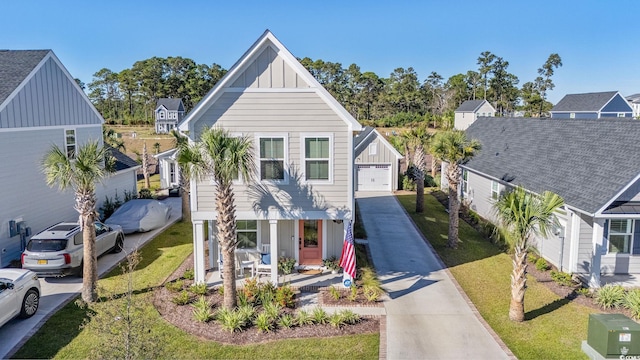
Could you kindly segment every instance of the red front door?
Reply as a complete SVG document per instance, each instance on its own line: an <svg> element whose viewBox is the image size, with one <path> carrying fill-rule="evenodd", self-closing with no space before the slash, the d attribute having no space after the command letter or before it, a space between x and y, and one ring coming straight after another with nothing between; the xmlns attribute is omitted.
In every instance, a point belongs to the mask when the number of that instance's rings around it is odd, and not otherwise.
<svg viewBox="0 0 640 360"><path fill-rule="evenodd" d="M299 220L299 265L322 265L322 220Z"/></svg>

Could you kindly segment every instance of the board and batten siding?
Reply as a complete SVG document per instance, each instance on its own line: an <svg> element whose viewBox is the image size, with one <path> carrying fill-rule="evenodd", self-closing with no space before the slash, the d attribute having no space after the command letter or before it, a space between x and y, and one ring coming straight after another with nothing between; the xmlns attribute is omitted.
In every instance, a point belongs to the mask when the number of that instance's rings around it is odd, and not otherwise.
<svg viewBox="0 0 640 360"><path fill-rule="evenodd" d="M43 65L7 105L0 113L0 128L11 128L34 127L78 125L103 124L103 119L99 117L86 98L71 81L53 59L49 58Z"/></svg>
<svg viewBox="0 0 640 360"><path fill-rule="evenodd" d="M396 156L378 136L371 136L359 145L356 153L355 154L355 164L391 164L391 190L397 190L398 186L398 160ZM376 147L376 154L371 155L369 150L372 145Z"/></svg>
<svg viewBox="0 0 640 360"><path fill-rule="evenodd" d="M579 214L580 219L579 234L578 256L577 261L577 272L582 274L589 273L593 254L593 220L590 216L583 214Z"/></svg>
<svg viewBox="0 0 640 360"><path fill-rule="evenodd" d="M211 127L214 123L232 133L250 137L254 142L257 163L259 152L258 145L255 141L257 135L270 136L286 135L286 147L288 151L285 168L288 176L288 184L270 184L266 182L260 182L277 196L256 197L255 193L245 184L234 184L236 211L254 211L254 203L259 204L257 213L268 209L299 212L312 211L330 211L343 208L350 208L348 192L348 183L351 159L349 155L349 133L347 124L320 98L314 92L226 92L202 115L194 125L196 140L203 128ZM303 180L304 164L301 163L303 149L302 138L303 134L331 134L333 138L332 160L333 180L331 184L309 183ZM197 195L198 211L215 211L215 188L209 181L197 183Z"/></svg>
<svg viewBox="0 0 640 360"><path fill-rule="evenodd" d="M268 45L252 62L248 64L245 71L237 75L235 79L232 79L232 83L231 87L238 88L310 88L309 84L302 79L295 70L290 67L277 53L275 49Z"/></svg>

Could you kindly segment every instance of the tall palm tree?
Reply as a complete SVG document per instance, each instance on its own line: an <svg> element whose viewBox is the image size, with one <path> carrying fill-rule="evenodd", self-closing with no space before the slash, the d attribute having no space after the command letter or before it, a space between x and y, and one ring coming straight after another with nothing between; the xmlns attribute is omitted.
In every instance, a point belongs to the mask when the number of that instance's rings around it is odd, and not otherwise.
<svg viewBox="0 0 640 360"><path fill-rule="evenodd" d="M189 168L189 173L194 178L199 180L212 179L216 186L216 208L217 216L216 223L217 235L223 259L223 280L224 294L223 307L230 309L235 308L237 304L236 297L235 268L235 250L237 245L235 208L232 181L240 176L246 182L251 181L254 176L255 166L253 144L251 139L247 137L233 137L227 132L219 128L210 128L203 131L198 142L189 146L181 151L181 159Z"/></svg>
<svg viewBox="0 0 640 360"><path fill-rule="evenodd" d="M447 170L445 175L447 179L449 188L448 194L449 218L448 240L447 246L451 248L457 248L458 242L458 236L459 214L460 202L458 196L458 188L461 176L460 166L472 158L481 148L481 144L476 140L468 140L464 131L454 130L449 130L437 134L431 142L430 150L434 157L441 161L448 162Z"/></svg>
<svg viewBox="0 0 640 360"><path fill-rule="evenodd" d="M88 141L86 144L79 146L77 152L70 158L65 151L55 145L47 152L42 161L42 170L45 175L45 180L48 186L53 187L57 185L60 190L72 189L75 193L75 201L74 208L79 214L79 222L82 230L84 251L83 256L83 278L82 299L86 302L91 303L97 300L96 286L97 282L97 260L95 244L95 221L98 217L96 210L96 184L100 182L111 172L110 159L106 149L99 145L99 141Z"/></svg>
<svg viewBox="0 0 640 360"><path fill-rule="evenodd" d="M513 269L511 277L511 298L509 310L509 318L513 321L524 322L524 299L526 287L526 262L530 238L535 234L546 237L557 224L555 213L564 203L563 199L557 194L547 191L543 192L541 196L527 192L524 188L518 187L513 190L502 195L494 205L495 211L506 236L507 241L514 250Z"/></svg>
<svg viewBox="0 0 640 360"><path fill-rule="evenodd" d="M411 177L416 181L416 212L420 213L424 211L424 182L426 170L426 149L432 136L428 131L426 126L419 126L403 133L406 148L405 153L405 160L408 161L412 153L412 158L410 162L414 166L409 166L408 169L412 171Z"/></svg>
<svg viewBox="0 0 640 360"><path fill-rule="evenodd" d="M189 146L188 137L183 135L174 129L170 132L174 137L175 145L177 150L176 159L179 170L179 185L181 193L182 211L182 220L186 222L191 222L190 205L190 181L191 177L190 172L188 153L186 152Z"/></svg>

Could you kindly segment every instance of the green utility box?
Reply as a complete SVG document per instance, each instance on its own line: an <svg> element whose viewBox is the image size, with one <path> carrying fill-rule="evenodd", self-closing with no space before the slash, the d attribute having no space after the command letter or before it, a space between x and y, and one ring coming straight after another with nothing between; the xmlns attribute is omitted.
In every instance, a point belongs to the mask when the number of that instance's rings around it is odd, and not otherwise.
<svg viewBox="0 0 640 360"><path fill-rule="evenodd" d="M614 357L619 358L620 355L631 356L640 356L640 325L624 315L620 314L590 314L589 319L587 344L604 357Z"/></svg>

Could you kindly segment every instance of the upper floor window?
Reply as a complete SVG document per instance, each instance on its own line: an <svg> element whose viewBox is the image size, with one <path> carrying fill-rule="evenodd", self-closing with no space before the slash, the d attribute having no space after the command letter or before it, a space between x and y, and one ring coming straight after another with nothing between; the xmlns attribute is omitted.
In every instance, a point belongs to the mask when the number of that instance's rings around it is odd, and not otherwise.
<svg viewBox="0 0 640 360"><path fill-rule="evenodd" d="M625 116L625 113L617 113L617 117L622 118L626 117Z"/></svg>
<svg viewBox="0 0 640 360"><path fill-rule="evenodd" d="M258 230L257 221L255 220L236 220L236 232L238 244L237 247L241 249L257 249Z"/></svg>
<svg viewBox="0 0 640 360"><path fill-rule="evenodd" d="M491 184L491 199L496 200L499 198L499 186L498 182L494 181L492 181Z"/></svg>
<svg viewBox="0 0 640 360"><path fill-rule="evenodd" d="M305 180L330 180L330 165L331 159L330 155L331 141L331 137L304 137L305 155L304 159L305 165Z"/></svg>
<svg viewBox="0 0 640 360"><path fill-rule="evenodd" d="M629 254L632 248L633 234L633 221L630 219L609 219L608 245L609 243L608 249L609 253L614 253Z"/></svg>
<svg viewBox="0 0 640 360"><path fill-rule="evenodd" d="M372 155L377 155L377 144L376 142L372 142L369 146L368 148L369 150L369 155L374 156Z"/></svg>
<svg viewBox="0 0 640 360"><path fill-rule="evenodd" d="M570 113L569 117L572 119L576 118L575 117L575 113L571 112L573 113Z"/></svg>
<svg viewBox="0 0 640 360"><path fill-rule="evenodd" d="M281 181L285 180L284 167L286 159L285 156L286 152L285 145L285 137L261 137L259 140L259 146L260 180L270 180Z"/></svg>
<svg viewBox="0 0 640 360"><path fill-rule="evenodd" d="M65 146L67 157L70 159L74 159L76 155L76 137L75 130L73 129L69 129L65 130Z"/></svg>
<svg viewBox="0 0 640 360"><path fill-rule="evenodd" d="M158 112L158 118L161 119L165 119L165 111L162 110Z"/></svg>

